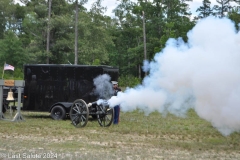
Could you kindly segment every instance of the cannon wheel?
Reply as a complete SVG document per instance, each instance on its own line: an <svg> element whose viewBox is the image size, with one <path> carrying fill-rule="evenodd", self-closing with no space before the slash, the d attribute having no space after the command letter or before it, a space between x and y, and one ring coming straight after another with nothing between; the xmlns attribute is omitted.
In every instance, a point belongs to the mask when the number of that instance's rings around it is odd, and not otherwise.
<svg viewBox="0 0 240 160"><path fill-rule="evenodd" d="M73 125L78 128L86 126L87 122L88 122L89 112L88 107L84 100L80 99L78 99L74 101L71 107L70 111L69 115L70 113L70 118L72 122Z"/></svg>
<svg viewBox="0 0 240 160"><path fill-rule="evenodd" d="M112 124L113 120L113 118L114 112L112 108L110 108L102 109L105 107L99 106L98 109L98 113L100 114L97 114L97 119L100 126L104 127L108 127Z"/></svg>

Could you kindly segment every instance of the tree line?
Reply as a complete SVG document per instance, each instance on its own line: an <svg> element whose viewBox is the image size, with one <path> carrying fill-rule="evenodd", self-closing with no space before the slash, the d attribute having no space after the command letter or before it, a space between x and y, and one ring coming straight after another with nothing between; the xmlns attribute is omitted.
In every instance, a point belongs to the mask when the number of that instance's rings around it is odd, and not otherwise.
<svg viewBox="0 0 240 160"><path fill-rule="evenodd" d="M239 28L240 16L239 12L240 0L216 0L217 5L212 6L210 0L203 0L201 5L196 11L198 15L193 17L188 4L193 0L139 0L135 1L127 0L120 0L119 4L113 11L115 17L110 17L105 15L106 8L101 5L102 0L96 0L88 11L84 6L88 0L20 0L24 5L14 3L14 0L0 0L0 64L8 63L20 69L21 71L23 64L64 64L109 65L119 67L121 77L128 77L143 78L144 74L141 68L144 59L152 60L155 54L161 51L165 46L166 41L170 38L175 38L182 37L183 41L187 41L187 32L193 28L198 20L209 16L213 16L221 18L226 17L231 19L235 22L237 31Z"/></svg>

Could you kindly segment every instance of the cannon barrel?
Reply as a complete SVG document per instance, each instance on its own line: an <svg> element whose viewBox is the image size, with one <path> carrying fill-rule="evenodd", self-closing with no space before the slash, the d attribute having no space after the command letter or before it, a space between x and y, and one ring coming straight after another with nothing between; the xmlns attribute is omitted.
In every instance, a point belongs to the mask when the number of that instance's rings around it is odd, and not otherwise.
<svg viewBox="0 0 240 160"><path fill-rule="evenodd" d="M108 101L105 99L100 99L98 100L87 104L89 108L90 107L93 105L98 105L109 106Z"/></svg>

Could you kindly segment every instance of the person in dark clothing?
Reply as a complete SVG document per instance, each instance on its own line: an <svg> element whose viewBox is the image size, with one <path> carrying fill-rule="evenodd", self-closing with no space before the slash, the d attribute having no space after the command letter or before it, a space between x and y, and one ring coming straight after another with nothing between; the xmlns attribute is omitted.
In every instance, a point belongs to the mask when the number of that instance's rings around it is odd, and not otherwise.
<svg viewBox="0 0 240 160"><path fill-rule="evenodd" d="M120 105L116 105L114 108L114 117L113 124L118 124L119 123L120 109ZM118 82L116 81L112 81L114 92L114 96L117 96L118 92L121 92L122 91L121 88L118 87Z"/></svg>

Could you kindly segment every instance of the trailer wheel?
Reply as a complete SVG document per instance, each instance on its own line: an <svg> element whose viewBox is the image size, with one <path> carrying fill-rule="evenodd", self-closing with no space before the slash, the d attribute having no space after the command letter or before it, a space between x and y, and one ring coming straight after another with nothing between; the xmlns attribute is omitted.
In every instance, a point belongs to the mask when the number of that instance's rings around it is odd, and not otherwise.
<svg viewBox="0 0 240 160"><path fill-rule="evenodd" d="M66 111L65 110L62 106L58 105L57 105L53 107L51 111L51 117L55 120L61 120L65 119L66 115Z"/></svg>
<svg viewBox="0 0 240 160"><path fill-rule="evenodd" d="M88 121L89 116L89 112L88 107L84 100L80 99L78 99L74 101L71 107L70 111L69 115L70 113L70 118L72 122L73 125L78 128L83 127L85 127Z"/></svg>
<svg viewBox="0 0 240 160"><path fill-rule="evenodd" d="M98 108L98 112L97 117L99 125L103 127L108 127L112 124L113 120L114 110L111 108L107 107L107 108L100 106Z"/></svg>

